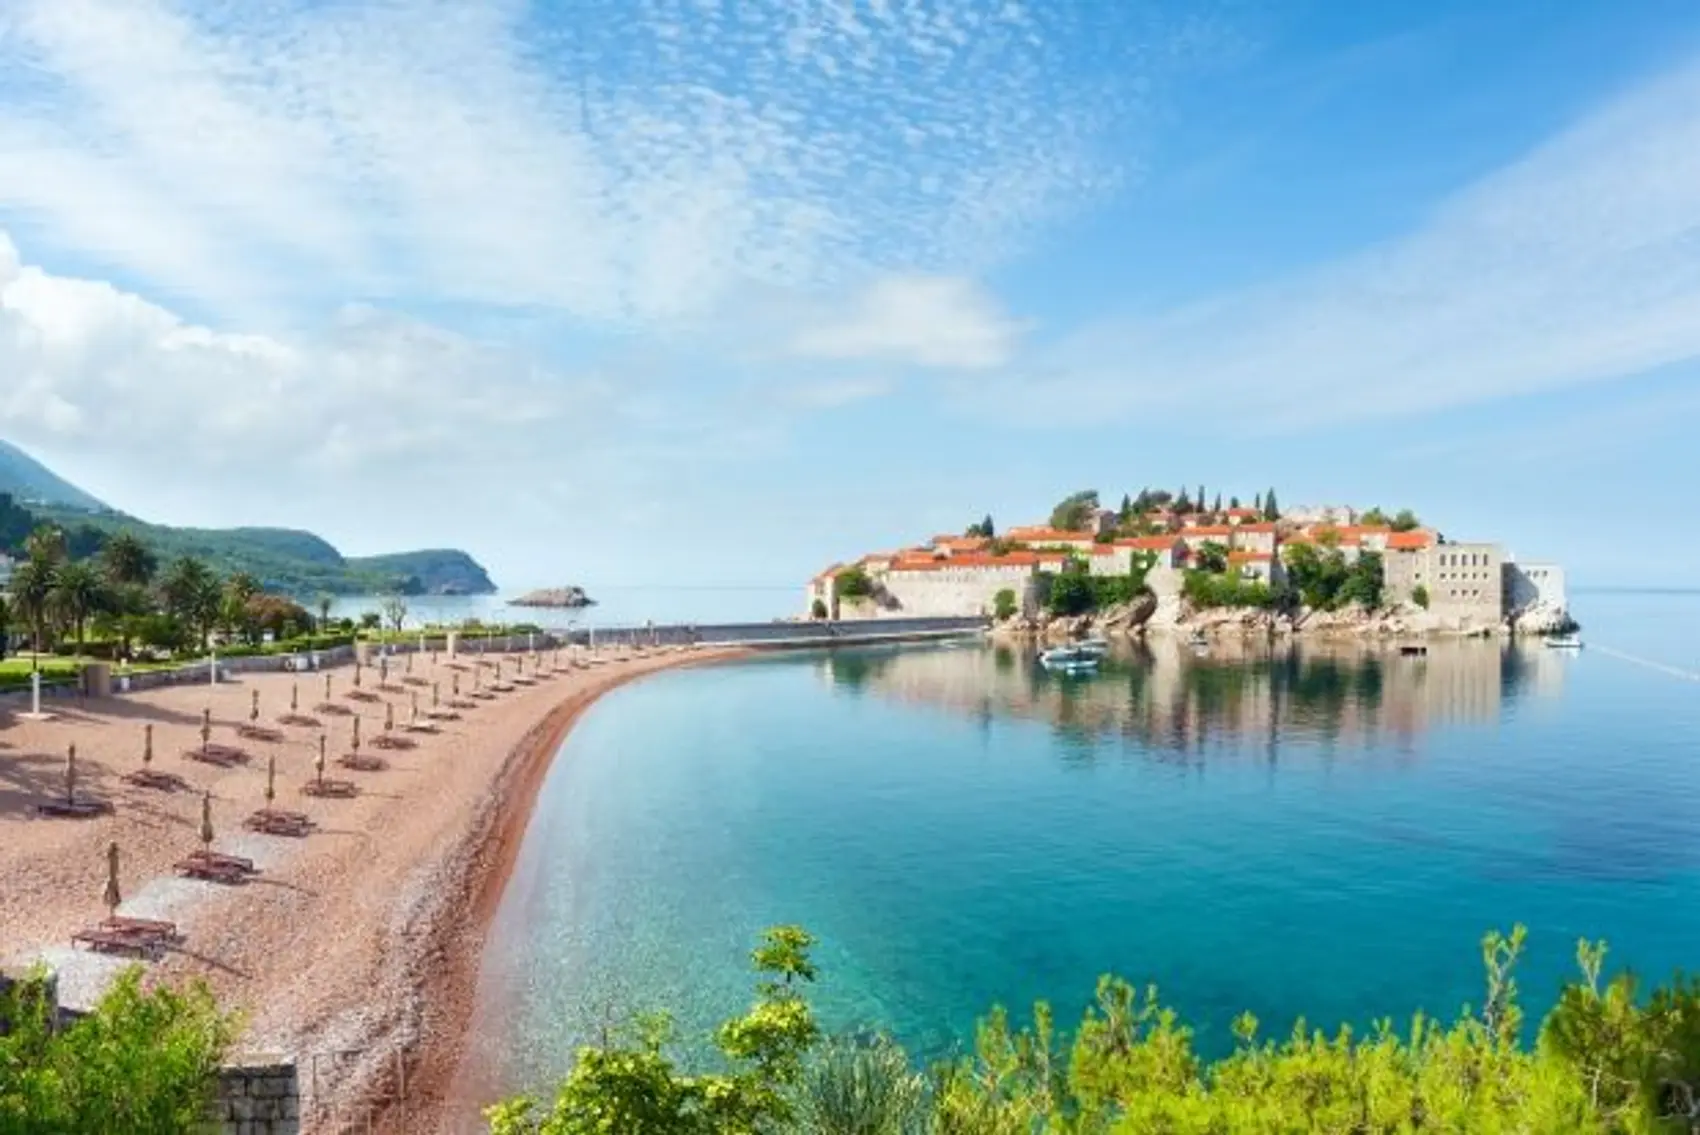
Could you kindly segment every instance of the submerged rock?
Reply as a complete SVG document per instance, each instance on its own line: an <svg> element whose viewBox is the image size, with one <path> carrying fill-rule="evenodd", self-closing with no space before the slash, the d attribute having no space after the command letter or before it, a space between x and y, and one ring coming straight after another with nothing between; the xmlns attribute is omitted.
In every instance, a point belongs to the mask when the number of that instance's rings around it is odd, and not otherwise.
<svg viewBox="0 0 1700 1135"><path fill-rule="evenodd" d="M588 596L579 586L540 589L509 601L510 606L545 608L580 608L594 605L595 601Z"/></svg>

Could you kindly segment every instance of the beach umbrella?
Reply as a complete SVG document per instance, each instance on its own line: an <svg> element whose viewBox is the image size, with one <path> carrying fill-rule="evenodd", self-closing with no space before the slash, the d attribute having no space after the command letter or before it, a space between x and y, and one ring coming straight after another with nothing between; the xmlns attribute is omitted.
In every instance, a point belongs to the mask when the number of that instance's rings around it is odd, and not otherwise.
<svg viewBox="0 0 1700 1135"><path fill-rule="evenodd" d="M76 745L73 743L68 746L65 770L66 803L73 803L75 799L76 775Z"/></svg>
<svg viewBox="0 0 1700 1135"><path fill-rule="evenodd" d="M267 778L264 795L268 811L275 800L275 786L276 762L275 755L268 758L268 765Z"/></svg>
<svg viewBox="0 0 1700 1135"><path fill-rule="evenodd" d="M412 720L416 721L419 714L419 703L417 690L413 690L410 695L411 701L411 706L410 711Z"/></svg>
<svg viewBox="0 0 1700 1135"><path fill-rule="evenodd" d="M410 652L405 655L404 662L404 672L411 675L413 668L413 653Z"/></svg>
<svg viewBox="0 0 1700 1135"><path fill-rule="evenodd" d="M384 730L388 732L394 729L394 707L392 702L385 702L385 717Z"/></svg>
<svg viewBox="0 0 1700 1135"><path fill-rule="evenodd" d="M476 693L480 690L481 684L482 667L473 669L473 692Z"/></svg>
<svg viewBox="0 0 1700 1135"><path fill-rule="evenodd" d="M327 701L331 699L332 695L332 688L333 676L327 672L325 676L325 692L324 696Z"/></svg>
<svg viewBox="0 0 1700 1135"><path fill-rule="evenodd" d="M209 851L215 836L211 815L211 798L210 791L204 791L203 795L199 833L199 837L204 849Z"/></svg>
<svg viewBox="0 0 1700 1135"><path fill-rule="evenodd" d="M451 677L452 693L457 698L460 694L460 676L457 670Z"/></svg>
<svg viewBox="0 0 1700 1135"><path fill-rule="evenodd" d="M388 658L387 654L380 657L380 684L387 684L388 680Z"/></svg>
<svg viewBox="0 0 1700 1135"><path fill-rule="evenodd" d="M361 747L361 720L359 716L355 716L352 720L352 748L355 753L358 753Z"/></svg>
<svg viewBox="0 0 1700 1135"><path fill-rule="evenodd" d="M116 917L116 911L122 900L119 884L119 850L117 842L109 842L106 856L107 860L107 876L103 896L103 900L109 912L109 917Z"/></svg>
<svg viewBox="0 0 1700 1135"><path fill-rule="evenodd" d="M211 733L211 724L210 707L203 710L202 726L200 732L203 745L203 751L209 745Z"/></svg>
<svg viewBox="0 0 1700 1135"><path fill-rule="evenodd" d="M352 684L355 688L361 687L362 665L357 657L354 664Z"/></svg>
<svg viewBox="0 0 1700 1135"><path fill-rule="evenodd" d="M326 761L327 735L322 732L319 739L318 752L315 762L316 780L322 784Z"/></svg>
<svg viewBox="0 0 1700 1135"><path fill-rule="evenodd" d="M439 707L440 683L434 681L431 688L432 690L432 708L435 709Z"/></svg>
<svg viewBox="0 0 1700 1135"><path fill-rule="evenodd" d="M144 768L150 766L153 756L153 725L149 723L144 726L144 745L142 757Z"/></svg>
<svg viewBox="0 0 1700 1135"><path fill-rule="evenodd" d="M298 682L292 682L290 705L290 710L292 714L297 713L299 709L299 686Z"/></svg>
<svg viewBox="0 0 1700 1135"><path fill-rule="evenodd" d="M259 692L257 688L251 691L250 722L257 722L260 716L259 701Z"/></svg>

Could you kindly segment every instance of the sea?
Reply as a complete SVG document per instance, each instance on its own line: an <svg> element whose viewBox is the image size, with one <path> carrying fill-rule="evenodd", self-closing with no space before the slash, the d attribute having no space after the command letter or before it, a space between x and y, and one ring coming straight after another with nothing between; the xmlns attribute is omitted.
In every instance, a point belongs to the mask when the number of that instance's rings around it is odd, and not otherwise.
<svg viewBox="0 0 1700 1135"><path fill-rule="evenodd" d="M884 1029L924 1059L961 1053L993 1004L1024 1020L1037 1000L1075 1021L1105 972L1156 987L1210 1053L1227 1049L1234 1016L1250 1010L1270 1036L1302 1020L1323 1028L1455 1013L1483 999L1480 941L1487 930L1529 927L1518 987L1533 1021L1575 972L1578 940L1605 939L1609 963L1657 980L1700 965L1700 594L1590 593L1573 597L1587 645L1580 652L1494 642L1434 643L1424 658L1357 644L1194 648L1171 641L1118 650L1093 677L1057 677L1020 650L972 644L793 654L655 675L598 701L566 741L546 780L486 948L470 1060L483 1093L544 1089L567 1071L577 1045L612 1035L637 1012L669 1011L685 1058L704 1057L712 1027L751 1002L750 950L763 927L794 922L817 936L814 1002L830 1030Z"/></svg>
<svg viewBox="0 0 1700 1135"><path fill-rule="evenodd" d="M649 625L766 622L782 617L795 617L805 611L801 587L752 586L730 587L646 587L598 586L585 589L596 602L592 606L575 609L518 607L511 603L525 592L510 590L487 596L420 596L407 598L406 626L459 625L474 619L486 625L525 623L551 629L594 627L639 627ZM382 613L386 599L382 596L345 596L332 599L331 617L358 619L367 612Z"/></svg>

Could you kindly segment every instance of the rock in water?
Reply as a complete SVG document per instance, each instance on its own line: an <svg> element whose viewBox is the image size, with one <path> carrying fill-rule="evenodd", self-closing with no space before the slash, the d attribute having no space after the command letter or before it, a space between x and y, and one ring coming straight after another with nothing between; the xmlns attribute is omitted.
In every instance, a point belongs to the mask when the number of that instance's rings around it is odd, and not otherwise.
<svg viewBox="0 0 1700 1135"><path fill-rule="evenodd" d="M586 595L582 588L575 586L540 589L509 601L510 606L546 608L580 608L594 605L595 601Z"/></svg>

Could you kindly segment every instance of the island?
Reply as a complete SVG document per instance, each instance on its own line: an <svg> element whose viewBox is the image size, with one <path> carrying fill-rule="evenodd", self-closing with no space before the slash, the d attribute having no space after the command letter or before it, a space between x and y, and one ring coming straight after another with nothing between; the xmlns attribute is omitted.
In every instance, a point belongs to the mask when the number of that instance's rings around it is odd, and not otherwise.
<svg viewBox="0 0 1700 1135"><path fill-rule="evenodd" d="M575 586L539 589L508 601L510 606L541 608L575 609L595 605L595 601L586 594L582 588Z"/></svg>
<svg viewBox="0 0 1700 1135"><path fill-rule="evenodd" d="M1520 559L1492 540L1456 540L1420 520L1413 511L1329 505L1282 509L1272 488L1248 501L1206 497L1203 486L1173 492L1143 488L1104 508L1095 489L1074 493L1059 502L1045 521L999 530L989 515L957 534L938 535L916 545L835 563L809 581L804 595L807 617L834 620L931 617L985 617L1003 632L1051 637L1177 631L1197 637L1231 634L1548 635L1573 631L1560 564Z"/></svg>

